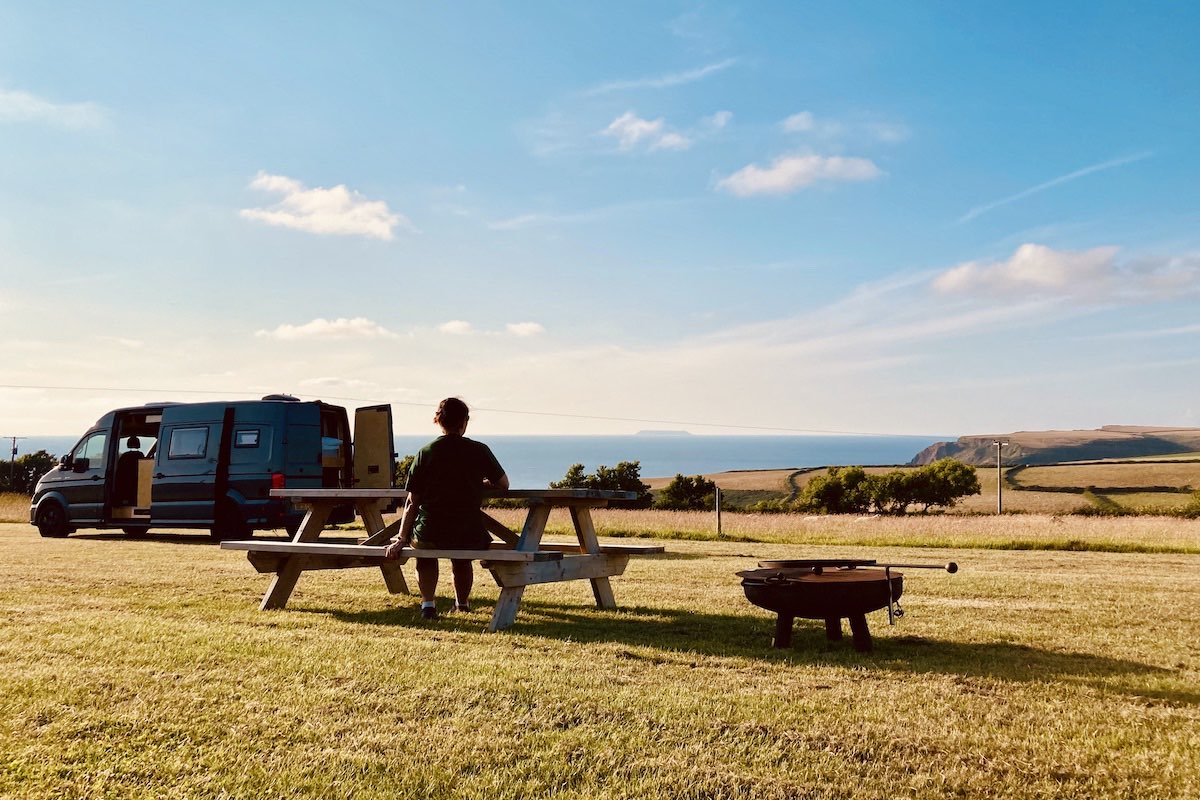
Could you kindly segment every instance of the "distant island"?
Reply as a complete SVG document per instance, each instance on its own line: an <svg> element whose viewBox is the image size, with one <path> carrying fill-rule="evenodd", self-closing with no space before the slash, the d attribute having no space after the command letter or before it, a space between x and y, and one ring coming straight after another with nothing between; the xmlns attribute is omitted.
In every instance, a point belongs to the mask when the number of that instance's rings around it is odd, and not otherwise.
<svg viewBox="0 0 1200 800"><path fill-rule="evenodd" d="M1200 428L1109 425L1093 430L1049 431L1023 431L1001 434L963 436L952 442L937 442L918 453L910 463L914 465L928 464L941 458L951 457L976 466L995 465L997 456L996 442L1008 442L1000 448L1004 463L1033 465L1063 462L1135 458L1200 453Z"/></svg>
<svg viewBox="0 0 1200 800"><path fill-rule="evenodd" d="M636 433L637 436L656 437L685 437L693 435L689 431L683 430L643 430Z"/></svg>

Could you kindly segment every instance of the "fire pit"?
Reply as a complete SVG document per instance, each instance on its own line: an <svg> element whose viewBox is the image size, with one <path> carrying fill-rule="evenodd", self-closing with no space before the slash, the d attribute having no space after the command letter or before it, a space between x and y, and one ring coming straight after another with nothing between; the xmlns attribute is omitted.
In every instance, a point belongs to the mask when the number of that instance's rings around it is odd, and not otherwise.
<svg viewBox="0 0 1200 800"><path fill-rule="evenodd" d="M860 652L871 652L873 645L865 614L888 607L890 619L903 613L896 605L904 590L903 574L892 570L897 567L944 569L952 573L958 570L953 562L945 565L877 564L874 560L820 559L816 560L784 560L759 562L760 569L738 571L747 598L751 603L778 614L773 645L777 648L790 648L795 617L824 620L828 640L842 640L841 618L849 619L854 648Z"/></svg>

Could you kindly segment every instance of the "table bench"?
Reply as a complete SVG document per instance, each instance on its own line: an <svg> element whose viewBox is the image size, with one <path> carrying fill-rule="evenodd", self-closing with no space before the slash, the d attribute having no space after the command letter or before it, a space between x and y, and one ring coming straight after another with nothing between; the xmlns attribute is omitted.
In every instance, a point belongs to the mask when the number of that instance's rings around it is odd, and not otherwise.
<svg viewBox="0 0 1200 800"><path fill-rule="evenodd" d="M223 549L247 551L248 559L258 572L275 575L260 605L261 610L284 608L303 571L371 567L380 568L387 589L393 594L410 593L400 565L412 558L453 558L477 560L490 571L501 590L488 631L503 630L514 623L526 585L573 580L589 580L598 608L617 608L609 578L623 573L631 556L662 553L665 548L657 545L600 545L589 510L607 505L613 499L633 499L633 493L579 489L520 490L488 491L484 497L521 500L527 506L526 520L519 535L481 510L483 527L499 540L488 550L403 549L396 560L383 559L387 544L399 533L399 520L386 524L381 509L407 498L407 491L396 489L274 489L270 495L288 499L307 510L303 522L290 541L243 540L222 542ZM335 507L352 504L363 521L368 536L359 543L318 542ZM553 508L567 508L578 542L565 543L541 542L547 521Z"/></svg>

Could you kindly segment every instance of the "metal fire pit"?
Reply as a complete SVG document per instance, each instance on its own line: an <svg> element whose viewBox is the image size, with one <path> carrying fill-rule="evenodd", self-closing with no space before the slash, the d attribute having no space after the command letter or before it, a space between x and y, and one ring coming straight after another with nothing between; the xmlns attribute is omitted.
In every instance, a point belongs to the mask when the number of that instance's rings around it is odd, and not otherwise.
<svg viewBox="0 0 1200 800"><path fill-rule="evenodd" d="M865 614L887 607L890 621L904 613L897 605L904 588L903 574L892 570L898 567L944 569L952 574L959 568L953 562L944 565L892 564L881 565L873 560L830 559L762 561L757 569L738 572L747 599L755 605L778 614L773 645L777 648L790 648L794 618L824 619L827 638L832 641L842 640L841 619L848 618L855 650L869 653L873 646Z"/></svg>
<svg viewBox="0 0 1200 800"><path fill-rule="evenodd" d="M824 620L828 639L835 642L842 639L841 618L848 619L855 649L861 652L871 652L873 646L865 614L883 608L899 599L903 591L903 574L893 573L888 577L883 569L859 568L858 564L846 568L826 562L815 566L771 567L739 572L747 599L755 605L778 614L773 645L777 648L790 648L795 617Z"/></svg>

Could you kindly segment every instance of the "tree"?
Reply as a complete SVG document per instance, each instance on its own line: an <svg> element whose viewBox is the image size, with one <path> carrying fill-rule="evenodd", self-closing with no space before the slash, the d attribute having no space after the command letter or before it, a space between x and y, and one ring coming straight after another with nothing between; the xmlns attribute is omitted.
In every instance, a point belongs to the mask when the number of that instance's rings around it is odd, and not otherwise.
<svg viewBox="0 0 1200 800"><path fill-rule="evenodd" d="M640 480L640 461L624 461L611 468L601 464L594 474L586 474L584 465L576 463L569 468L563 479L549 483L549 489L565 489L578 488L600 490L628 491L636 493L637 497L633 500L617 500L610 503L613 508L649 508L653 499L648 486Z"/></svg>
<svg viewBox="0 0 1200 800"><path fill-rule="evenodd" d="M659 493L653 504L654 508L670 510L703 510L713 508L715 502L716 486L714 482L698 475L688 477L678 473Z"/></svg>
<svg viewBox="0 0 1200 800"><path fill-rule="evenodd" d="M797 506L803 510L834 514L851 513L865 513L869 512L875 500L876 492L872 490L872 483L862 466L850 467L831 467L825 475L819 475L811 479L805 486L798 500Z"/></svg>
<svg viewBox="0 0 1200 800"><path fill-rule="evenodd" d="M904 514L911 505L921 505L926 512L933 506L953 506L961 497L981 493L975 468L954 459L946 458L914 470L895 470L882 475L868 475L862 467L830 468L826 474L813 477L804 488L797 502L798 509L831 514L859 513Z"/></svg>
<svg viewBox="0 0 1200 800"><path fill-rule="evenodd" d="M415 460L415 456L410 454L397 461L395 465L394 478L393 485L397 487L406 487L409 476L411 472L412 466Z"/></svg>
<svg viewBox="0 0 1200 800"><path fill-rule="evenodd" d="M922 504L927 512L932 505L951 507L962 497L980 494L981 490L975 467L951 458L944 458L923 467L917 471L922 476L917 483L917 492L913 498L913 502Z"/></svg>
<svg viewBox="0 0 1200 800"><path fill-rule="evenodd" d="M21 456L3 467L0 489L32 496L38 480L58 464L56 458L44 450L39 451Z"/></svg>

